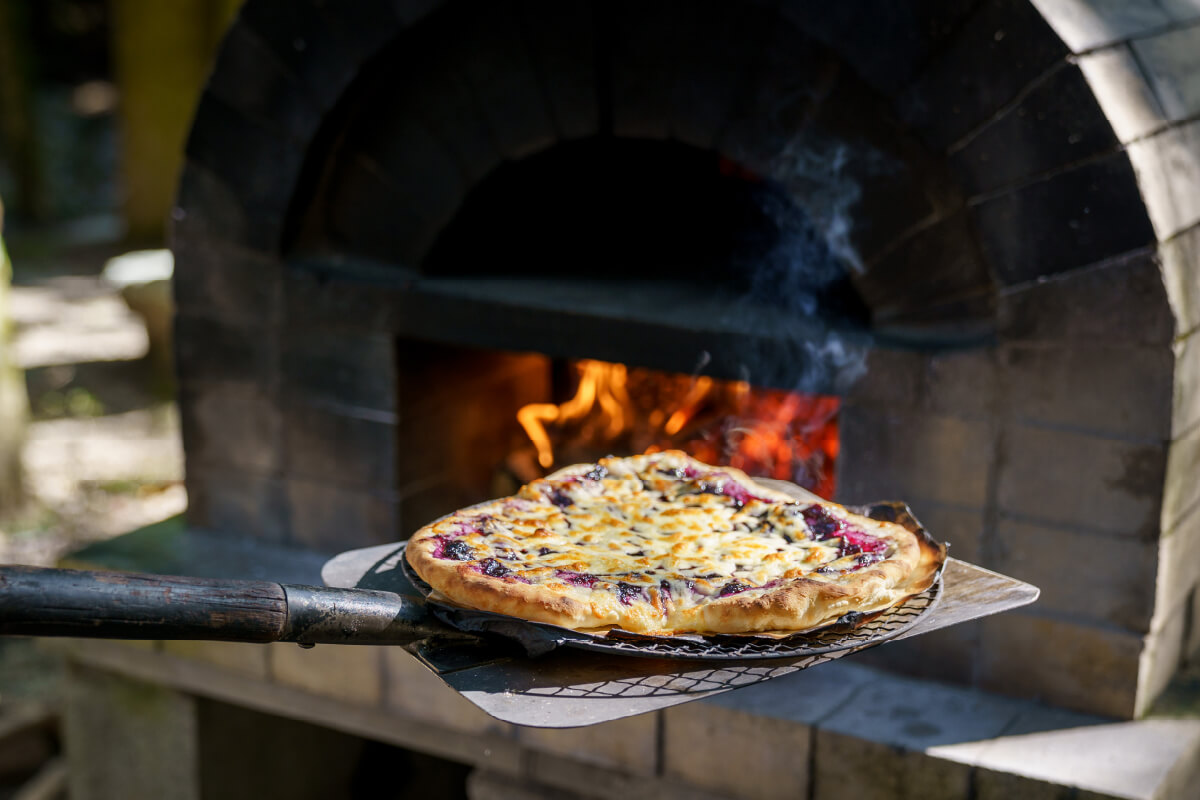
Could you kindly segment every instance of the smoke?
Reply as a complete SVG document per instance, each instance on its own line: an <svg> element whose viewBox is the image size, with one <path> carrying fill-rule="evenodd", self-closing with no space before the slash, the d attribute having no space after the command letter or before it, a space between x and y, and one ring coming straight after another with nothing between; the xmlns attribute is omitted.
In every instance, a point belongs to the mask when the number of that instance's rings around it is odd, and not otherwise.
<svg viewBox="0 0 1200 800"><path fill-rule="evenodd" d="M889 160L869 146L843 142L815 143L811 138L788 141L774 160L771 172L778 180L759 183L752 198L766 223L762 230L746 239L735 261L748 283L748 291L730 308L730 322L746 332L753 345L739 355L743 371L751 381L799 391L842 394L865 373L869 340L867 311L853 286L852 275L863 273L863 263L851 239L855 228L855 210L862 198L861 177L889 172Z"/></svg>

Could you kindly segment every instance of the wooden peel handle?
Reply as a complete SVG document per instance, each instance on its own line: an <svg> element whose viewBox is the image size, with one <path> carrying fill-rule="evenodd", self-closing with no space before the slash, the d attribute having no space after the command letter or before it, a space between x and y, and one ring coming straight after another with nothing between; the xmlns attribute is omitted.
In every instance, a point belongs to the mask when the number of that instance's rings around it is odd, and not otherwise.
<svg viewBox="0 0 1200 800"><path fill-rule="evenodd" d="M422 606L390 592L283 585L278 583L11 566L0 566L0 635L55 636L127 639L188 639L251 642L266 642L402 644L447 632L446 628L431 620Z"/></svg>

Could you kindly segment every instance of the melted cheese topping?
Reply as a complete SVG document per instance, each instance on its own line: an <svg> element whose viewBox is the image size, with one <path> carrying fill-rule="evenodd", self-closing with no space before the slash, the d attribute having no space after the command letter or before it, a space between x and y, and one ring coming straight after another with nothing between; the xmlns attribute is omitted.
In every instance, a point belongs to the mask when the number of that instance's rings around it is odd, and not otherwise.
<svg viewBox="0 0 1200 800"><path fill-rule="evenodd" d="M430 534L438 542L434 557L470 563L488 577L543 586L584 601L595 592L613 592L623 604L647 603L665 615L668 603L681 611L720 597L747 592L757 594L799 577L827 582L889 557L897 548L884 531L864 529L863 522L836 505L790 502L754 495L755 490L716 468L698 469L684 454L671 452L623 459L605 459L585 473L555 480L541 480L524 487L518 496L473 515L469 511L435 524Z"/></svg>

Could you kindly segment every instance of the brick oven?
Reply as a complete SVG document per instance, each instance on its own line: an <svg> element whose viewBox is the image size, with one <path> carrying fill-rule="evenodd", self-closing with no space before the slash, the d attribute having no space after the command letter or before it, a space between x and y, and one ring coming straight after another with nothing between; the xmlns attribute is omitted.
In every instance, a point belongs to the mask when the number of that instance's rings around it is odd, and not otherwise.
<svg viewBox="0 0 1200 800"><path fill-rule="evenodd" d="M439 514L492 495L530 470L531 444L516 420L521 407L565 402L575 389L580 358L830 400L838 440L824 475L842 502L903 498L956 557L1041 586L1037 605L863 653L855 664L944 685L957 698L1025 698L1073 714L1128 720L1140 717L1199 646L1200 518L1195 470L1200 460L1200 127L1200 7L1179 3L1022 0L815 3L429 2L286 3L249 0L226 38L195 118L174 216L178 359L191 533L257 566L303 574L325 554L400 539ZM553 738L488 721L429 681L405 654L365 649L159 645L157 673L113 644L75 650L77 684L94 688L124 677L392 742L509 776L473 784L479 798L519 780L556 786L581 758L608 792L636 775L720 794L740 791L677 759L671 719L759 730L750 706L693 706ZM783 734L809 748L800 777L786 758L771 768L830 797L820 759L852 742L853 733L807 721ZM897 765L918 784L932 773L950 798L988 781L925 754L928 763ZM744 796L777 796L769 785Z"/></svg>

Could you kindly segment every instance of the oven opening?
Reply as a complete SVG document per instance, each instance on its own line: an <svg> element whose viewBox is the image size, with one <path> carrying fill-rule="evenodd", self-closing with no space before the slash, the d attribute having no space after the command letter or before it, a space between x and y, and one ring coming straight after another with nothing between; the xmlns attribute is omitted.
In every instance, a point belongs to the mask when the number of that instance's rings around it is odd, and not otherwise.
<svg viewBox="0 0 1200 800"><path fill-rule="evenodd" d="M520 486L570 464L676 448L708 463L735 467L753 476L789 480L824 497L832 497L836 487L839 397L759 386L745 380L725 380L703 374L686 374L606 361L458 346L404 338L399 343L399 434L409 447L398 459L399 490L407 509L405 527L411 529L464 506L516 492Z"/></svg>

